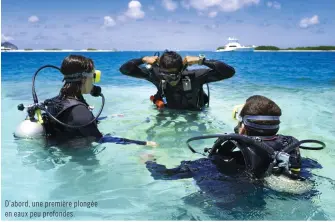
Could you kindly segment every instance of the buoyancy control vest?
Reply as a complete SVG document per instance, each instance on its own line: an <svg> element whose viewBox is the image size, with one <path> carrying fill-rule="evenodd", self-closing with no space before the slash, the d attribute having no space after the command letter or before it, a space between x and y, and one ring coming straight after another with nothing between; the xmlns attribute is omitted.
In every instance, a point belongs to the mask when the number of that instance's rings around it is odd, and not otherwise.
<svg viewBox="0 0 335 222"><path fill-rule="evenodd" d="M197 153L189 144L189 142L200 139L217 138L212 148L205 148L204 151L209 157L216 156L222 157L222 160L227 162L232 161L236 161L236 153L241 152L244 164L245 171L254 177L261 178L270 174L284 174L293 179L304 179L299 176L299 172L301 167L301 157L299 149L319 150L324 148L325 144L323 142L315 140L304 140L300 141L291 136L277 135L271 137L251 136L236 134L213 134L215 135L210 135L194 137L187 140L188 146L192 152ZM300 146L304 143L314 143L321 144L321 147L310 147ZM235 150L237 147L239 150ZM202 155L206 155L203 152Z"/></svg>
<svg viewBox="0 0 335 222"><path fill-rule="evenodd" d="M167 108L180 109L201 110L205 105L209 106L209 88L207 83L208 91L208 96L204 91L201 84L196 81L195 74L194 72L184 70L181 74L181 78L176 86L171 86L162 76L159 70L159 67L154 66L148 69L152 76L153 74L156 82L157 91L152 102L155 104L155 100L162 100Z"/></svg>
<svg viewBox="0 0 335 222"><path fill-rule="evenodd" d="M231 140L227 141L223 141L222 139L218 139L215 143L211 152L210 151L210 155L218 154L224 158L228 159L233 160L234 155L232 155L234 149L237 148L239 149L243 156L244 161L246 170L248 171L256 177L262 177L267 171L269 166L273 161L273 157L265 150L251 145L241 141L235 141ZM262 143L271 148L275 151L280 152L286 147L294 143L298 142L298 140L290 136L277 135L273 137L250 137ZM299 145L295 149L289 152L289 169L294 173L298 173L301 166L301 158L299 149Z"/></svg>
<svg viewBox="0 0 335 222"><path fill-rule="evenodd" d="M63 113L72 108L79 105L84 106L88 109L89 109L89 105L84 102L74 99L66 98L68 99L60 99L57 95L56 97L49 99L47 99L44 103L47 107L47 111L56 118L59 119ZM43 116L45 129L48 136L51 137L55 135L60 133L65 134L63 133L70 129L68 129L64 126L58 123L48 116L48 115L44 114Z"/></svg>

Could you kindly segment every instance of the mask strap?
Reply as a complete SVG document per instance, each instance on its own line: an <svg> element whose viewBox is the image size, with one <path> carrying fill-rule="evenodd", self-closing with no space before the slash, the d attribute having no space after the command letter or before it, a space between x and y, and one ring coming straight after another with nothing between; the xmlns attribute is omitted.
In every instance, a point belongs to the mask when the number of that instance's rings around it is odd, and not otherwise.
<svg viewBox="0 0 335 222"><path fill-rule="evenodd" d="M279 124L273 125L266 125L254 123L249 121L250 120L268 121L279 121L280 119L280 117L278 116L253 116L247 115L242 118L242 122L247 126L258 129L277 129L279 128Z"/></svg>
<svg viewBox="0 0 335 222"><path fill-rule="evenodd" d="M82 77L94 77L94 74L92 73L82 72L84 73L76 73L68 75L67 75L64 77L63 82L65 81L67 83L74 82L78 82L82 80ZM80 77L78 78L75 77Z"/></svg>
<svg viewBox="0 0 335 222"><path fill-rule="evenodd" d="M279 116L265 116L259 115L255 116L249 115L247 115L243 117L243 119L254 120L261 120L265 121L274 120L278 120L279 122L280 118Z"/></svg>

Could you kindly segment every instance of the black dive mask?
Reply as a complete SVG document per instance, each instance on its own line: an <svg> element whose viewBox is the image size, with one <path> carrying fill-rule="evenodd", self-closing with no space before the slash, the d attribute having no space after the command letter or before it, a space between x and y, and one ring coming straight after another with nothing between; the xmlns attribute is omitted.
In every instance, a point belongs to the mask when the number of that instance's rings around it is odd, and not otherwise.
<svg viewBox="0 0 335 222"><path fill-rule="evenodd" d="M177 72L173 73L172 72L168 72L168 70L162 69L160 67L159 71L159 75L158 73L160 79L163 80L164 80L169 83L169 84L173 86L177 85L181 78L181 72Z"/></svg>

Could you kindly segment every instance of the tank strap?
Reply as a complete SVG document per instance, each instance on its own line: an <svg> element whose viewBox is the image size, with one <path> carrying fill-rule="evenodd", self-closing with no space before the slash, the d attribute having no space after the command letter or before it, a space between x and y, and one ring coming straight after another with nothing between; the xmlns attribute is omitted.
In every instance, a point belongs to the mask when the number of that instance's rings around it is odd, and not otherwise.
<svg viewBox="0 0 335 222"><path fill-rule="evenodd" d="M57 118L58 116L68 109L73 107L75 106L82 105L86 107L88 106L84 103L78 100L74 99L69 99L61 100L57 97L55 97L53 98L45 101L46 106L47 104L48 110L50 113Z"/></svg>

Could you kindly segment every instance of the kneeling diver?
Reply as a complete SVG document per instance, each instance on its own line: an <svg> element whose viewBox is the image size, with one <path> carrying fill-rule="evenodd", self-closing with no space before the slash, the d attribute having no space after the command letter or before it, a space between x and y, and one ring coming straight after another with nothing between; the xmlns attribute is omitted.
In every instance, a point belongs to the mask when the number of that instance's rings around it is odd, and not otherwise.
<svg viewBox="0 0 335 222"><path fill-rule="evenodd" d="M84 146L89 145L93 142L101 143L112 142L120 144L133 144L143 145L156 146L156 142L132 140L124 138L113 137L109 134L103 135L97 127L98 119L103 109L105 100L100 87L92 84L99 82L101 73L99 70L95 70L93 60L79 55L70 55L63 60L62 65L60 69L56 66L48 65L41 67L35 74L33 78L33 87L32 91L34 104L26 107L21 103L17 108L22 111L27 107L28 114L27 119L18 126L14 134L15 138L46 138L48 144L62 144L69 143L75 145ZM38 99L35 90L35 79L39 71L48 67L60 70L64 76L64 84L58 96L46 100L42 103L38 103ZM102 96L102 105L98 115L94 118L90 107L84 99L83 94L90 94L95 97ZM37 120L34 118L37 113Z"/></svg>
<svg viewBox="0 0 335 222"><path fill-rule="evenodd" d="M309 159L301 158L299 147L303 149L324 149L325 143L315 140L310 140L298 141L295 137L276 134L278 133L281 113L281 109L271 100L263 96L252 96L247 100L240 113L234 112L234 117L238 119L238 125L235 129L236 133L230 134L221 134L195 137L188 140L187 143L192 152L197 153L188 143L195 140L210 138L218 138L215 142L212 148L205 148L204 150L209 156L193 161L182 161L178 167L171 169L167 169L164 165L158 164L153 160L146 161L146 165L154 179L173 180L187 178L194 178L202 191L209 192L213 192L234 193L245 192L245 187L249 187L250 182L259 184L263 184L263 179L269 175L284 175L288 177L292 180L303 180L311 175L306 168L320 168L320 165ZM301 143L319 143L322 147L309 147L301 146ZM228 186L227 183L234 181L233 185Z"/></svg>

